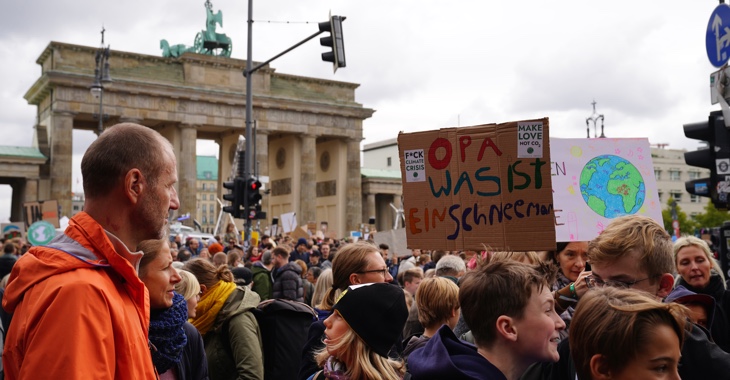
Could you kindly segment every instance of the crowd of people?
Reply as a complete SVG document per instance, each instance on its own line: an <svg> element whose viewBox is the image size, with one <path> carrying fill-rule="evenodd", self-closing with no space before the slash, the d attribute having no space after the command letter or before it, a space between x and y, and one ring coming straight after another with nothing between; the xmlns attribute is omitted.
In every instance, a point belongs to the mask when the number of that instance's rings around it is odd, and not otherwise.
<svg viewBox="0 0 730 380"><path fill-rule="evenodd" d="M85 210L72 218L65 232L46 246L29 248L18 238L4 242L0 265L2 306L3 372L6 379L319 379L542 379L721 379L730 374L730 294L723 274L705 241L689 236L673 242L661 225L648 217L633 215L616 218L592 241L559 243L553 252L508 252L417 250L393 253L387 245L316 237L265 236L246 248L231 224L222 237L204 241L167 234L167 212L178 208L176 162L170 144L152 129L126 122L107 129L89 148L81 162L86 198Z"/></svg>

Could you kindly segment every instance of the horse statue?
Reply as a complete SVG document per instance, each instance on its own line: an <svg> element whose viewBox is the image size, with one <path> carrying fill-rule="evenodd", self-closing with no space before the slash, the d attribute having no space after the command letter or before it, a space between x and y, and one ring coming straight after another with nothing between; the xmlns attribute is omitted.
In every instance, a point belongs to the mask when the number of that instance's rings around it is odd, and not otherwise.
<svg viewBox="0 0 730 380"><path fill-rule="evenodd" d="M231 57L232 47L232 39L225 34L216 32L216 25L223 26L223 15L221 9L216 13L213 12L210 0L206 0L205 6L206 8L206 29L202 30L196 34L193 46L189 47L183 44L171 45L164 39L160 41L160 47L163 51L162 53L163 57L178 57L186 52L192 52L200 54L215 55L227 57Z"/></svg>
<svg viewBox="0 0 730 380"><path fill-rule="evenodd" d="M170 58L168 57L176 58L186 52L197 52L195 47L189 47L183 44L178 44L171 46L165 38L160 41L160 47L163 51L161 56Z"/></svg>

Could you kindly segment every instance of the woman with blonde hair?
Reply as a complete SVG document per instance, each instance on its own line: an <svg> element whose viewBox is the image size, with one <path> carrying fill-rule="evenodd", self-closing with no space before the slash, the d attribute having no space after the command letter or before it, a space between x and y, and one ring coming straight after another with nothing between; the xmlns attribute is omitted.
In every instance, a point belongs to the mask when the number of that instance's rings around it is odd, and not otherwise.
<svg viewBox="0 0 730 380"><path fill-rule="evenodd" d="M674 260L679 278L674 287L682 286L693 293L711 296L716 304L712 318L713 322L710 328L713 341L726 352L730 352L730 293L727 289L723 272L710 249L706 241L693 236L687 236L677 239L673 246Z"/></svg>
<svg viewBox="0 0 730 380"><path fill-rule="evenodd" d="M175 291L183 296L187 304L188 318L195 318L196 314L195 310L200 299L200 286L196 277L191 273L183 269L179 269L178 271L181 281L175 284Z"/></svg>
<svg viewBox="0 0 730 380"><path fill-rule="evenodd" d="M332 263L333 284L326 292L322 300L319 304L320 313L330 313L336 301L344 290L353 285L369 283L389 283L394 279L390 274L381 253L374 244L363 242L350 243L340 247ZM324 347L322 340L325 329L323 321L315 321L310 327L308 335L308 341L303 350L302 362L299 373L299 378L305 380L319 369L319 365L314 360L314 353Z"/></svg>
<svg viewBox="0 0 730 380"><path fill-rule="evenodd" d="M329 311L322 311L321 307L321 303L323 299L325 294L332 286L333 280L332 273L332 269L328 268L321 272L315 285L312 297L312 301L311 305L315 310L318 314L318 319L321 321L325 319L329 315Z"/></svg>
<svg viewBox="0 0 730 380"><path fill-rule="evenodd" d="M570 353L574 361L578 379L585 380L634 378L639 379L679 379L678 368L688 315L688 310L682 305L675 303L662 303L644 293L633 290L606 287L589 290L581 299L573 316L569 339Z"/></svg>
<svg viewBox="0 0 730 380"><path fill-rule="evenodd" d="M326 327L325 332L324 347L315 353L315 359L323 369L311 375L308 379L398 380L402 379L405 372L405 365L402 359L389 359L389 351L399 338L408 314L403 290L395 285L384 283L371 283L362 285L354 285L343 291L333 308L333 312L324 322Z"/></svg>
<svg viewBox="0 0 730 380"><path fill-rule="evenodd" d="M259 306L260 296L246 287L237 287L234 282L234 277L227 265L216 267L208 260L197 258L186 263L184 269L192 273L198 280L202 293L200 300L196 308L196 316L190 321L200 332L203 337L208 360L211 379L230 380L241 378L252 379L264 379L264 373L261 334L258 323L251 310Z"/></svg>

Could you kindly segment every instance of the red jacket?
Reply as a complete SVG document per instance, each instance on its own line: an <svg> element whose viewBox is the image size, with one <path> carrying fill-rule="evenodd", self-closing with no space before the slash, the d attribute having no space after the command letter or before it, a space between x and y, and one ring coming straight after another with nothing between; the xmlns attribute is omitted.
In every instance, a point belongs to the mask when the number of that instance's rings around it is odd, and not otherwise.
<svg viewBox="0 0 730 380"><path fill-rule="evenodd" d="M3 308L13 315L2 357L6 379L156 379L148 344L149 312L149 296L145 287L137 275L136 266L142 254L131 254L117 238L107 234L100 225L83 211L72 218L64 234L57 237L47 246L35 247L21 257L13 268L4 295Z"/></svg>

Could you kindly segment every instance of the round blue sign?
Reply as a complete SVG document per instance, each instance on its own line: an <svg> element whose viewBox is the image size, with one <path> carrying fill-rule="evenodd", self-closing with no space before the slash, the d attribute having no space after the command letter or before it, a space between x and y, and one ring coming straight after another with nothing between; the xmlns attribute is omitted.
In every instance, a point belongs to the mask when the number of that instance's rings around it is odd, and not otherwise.
<svg viewBox="0 0 730 380"><path fill-rule="evenodd" d="M706 33L706 50L710 63L716 67L720 67L724 65L730 57L730 5L722 3L715 8L710 17Z"/></svg>

